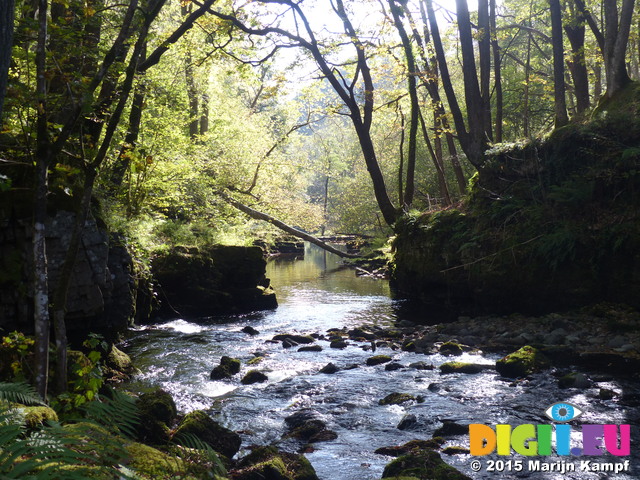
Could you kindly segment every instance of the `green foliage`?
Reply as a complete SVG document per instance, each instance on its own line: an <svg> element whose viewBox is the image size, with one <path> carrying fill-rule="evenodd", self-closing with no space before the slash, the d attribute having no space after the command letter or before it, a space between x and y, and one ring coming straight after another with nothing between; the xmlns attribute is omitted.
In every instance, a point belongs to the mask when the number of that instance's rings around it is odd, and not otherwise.
<svg viewBox="0 0 640 480"><path fill-rule="evenodd" d="M0 345L0 356L4 359L0 367L0 378L23 382L32 378L33 374L32 370L34 338L25 336L22 332L15 331L2 338Z"/></svg>
<svg viewBox="0 0 640 480"><path fill-rule="evenodd" d="M0 382L0 405L2 401L17 403L25 405L44 405L42 399L33 387L33 386L25 382Z"/></svg>

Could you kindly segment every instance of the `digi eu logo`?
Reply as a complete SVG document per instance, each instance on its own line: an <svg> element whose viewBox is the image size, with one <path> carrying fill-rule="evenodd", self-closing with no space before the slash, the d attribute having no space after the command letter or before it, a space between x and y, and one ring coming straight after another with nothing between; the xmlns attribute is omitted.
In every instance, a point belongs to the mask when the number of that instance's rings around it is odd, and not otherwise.
<svg viewBox="0 0 640 480"><path fill-rule="evenodd" d="M544 456L552 455L553 451L560 456L602 455L606 453L617 456L630 456L630 424L582 424L574 428L566 422L574 420L584 413L579 407L566 402L559 402L549 406L545 411L546 416L552 420L553 424L523 424L514 427L508 424L500 424L493 427L482 424L469 424L470 454L476 456L483 456L495 452L499 455L510 455L514 452L527 456L539 455ZM574 445L572 445L572 433L574 433Z"/></svg>

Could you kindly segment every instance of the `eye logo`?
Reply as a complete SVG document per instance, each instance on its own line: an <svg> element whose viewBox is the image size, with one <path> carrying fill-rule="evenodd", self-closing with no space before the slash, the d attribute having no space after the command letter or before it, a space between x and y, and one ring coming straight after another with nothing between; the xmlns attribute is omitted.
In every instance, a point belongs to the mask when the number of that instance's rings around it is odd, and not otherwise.
<svg viewBox="0 0 640 480"><path fill-rule="evenodd" d="M546 409L545 413L551 420L562 423L565 423L575 419L584 413L581 409L574 405L564 402L558 402L553 404Z"/></svg>

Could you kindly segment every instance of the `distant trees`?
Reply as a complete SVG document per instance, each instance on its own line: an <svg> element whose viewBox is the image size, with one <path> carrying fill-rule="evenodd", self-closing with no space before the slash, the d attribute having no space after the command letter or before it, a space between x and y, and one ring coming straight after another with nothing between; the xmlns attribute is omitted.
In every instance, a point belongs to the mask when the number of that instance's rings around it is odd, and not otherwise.
<svg viewBox="0 0 640 480"><path fill-rule="evenodd" d="M11 59L13 40L14 12L14 0L5 0L0 5L0 128L2 124L2 115L4 102L7 86L8 72Z"/></svg>

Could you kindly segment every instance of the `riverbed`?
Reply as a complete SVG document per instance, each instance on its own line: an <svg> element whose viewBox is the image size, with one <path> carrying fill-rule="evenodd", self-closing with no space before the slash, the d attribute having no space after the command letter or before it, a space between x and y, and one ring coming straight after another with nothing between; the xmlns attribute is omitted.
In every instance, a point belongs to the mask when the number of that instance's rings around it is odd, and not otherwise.
<svg viewBox="0 0 640 480"><path fill-rule="evenodd" d="M339 258L308 245L304 260L288 258L269 261L267 274L277 292L279 307L271 311L203 318L177 318L135 329L122 347L141 371L130 387L140 390L156 385L173 394L179 410L185 413L200 408L211 412L215 420L242 434L243 447L280 442L286 429L284 418L303 408L314 409L339 436L335 440L315 443L305 454L322 480L380 480L384 467L393 458L373 453L379 447L403 444L414 439L429 439L446 421L461 425L474 424L550 424L544 412L549 405L563 400L584 410L580 420L573 422L572 444L580 445L579 424L632 424L632 457L616 458L610 455L588 458L597 463L631 460L631 470L614 474L567 470L562 479L639 478L633 466L638 464L638 412L636 404L620 400L638 394L638 385L630 378L594 374L589 388L560 389L553 369L520 381L503 379L491 367L477 374L441 374L437 366L452 359L439 353L427 355L393 349L394 345L376 347L375 354L387 354L404 367L394 371L385 371L385 365L367 366L365 360L373 355L370 342L349 341L345 349L329 348L329 340L317 340L322 352L300 352L271 340L275 334L288 333L327 335L327 330L365 326L388 328L404 320L404 303L393 299L387 281L356 276L353 270L342 267ZM526 462L520 472L503 462L495 472L496 460L529 460L521 455L476 457L464 454L442 455L445 461L473 478L510 478L557 479L558 472L531 471ZM239 358L243 364L242 371L231 380L211 381L208 376L223 355ZM377 402L394 391L424 398L422 403L382 406ZM455 360L492 366L501 354L465 353ZM257 369L269 376L266 383L243 385L239 381L249 369ZM446 435L446 446L469 447L468 433ZM533 457L543 463L561 462L579 465L580 456ZM400 430L397 425L410 414L417 420L410 429ZM318 373L329 361L341 369L335 374ZM421 370L408 366L418 361L435 367L431 370ZM612 399L600 399L601 388L617 393ZM253 367L246 363L258 355L265 359ZM251 336L241 330L249 325L260 333ZM472 460L481 460L480 472L472 470ZM421 319L426 323L438 322L426 312ZM298 448L294 442L286 441L283 448Z"/></svg>

